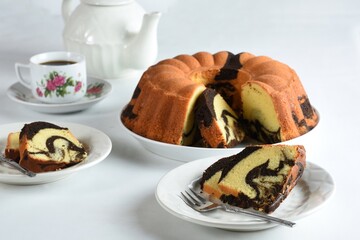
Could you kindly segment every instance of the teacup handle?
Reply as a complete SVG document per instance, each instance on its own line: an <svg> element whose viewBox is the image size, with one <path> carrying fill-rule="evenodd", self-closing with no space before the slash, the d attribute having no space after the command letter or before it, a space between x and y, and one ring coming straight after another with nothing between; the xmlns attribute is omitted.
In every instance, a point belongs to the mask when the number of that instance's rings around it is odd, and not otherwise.
<svg viewBox="0 0 360 240"><path fill-rule="evenodd" d="M15 72L17 77L21 84L30 89L31 89L31 80L29 79L24 78L21 71L21 68L25 68L29 70L30 72L30 66L29 64L15 63Z"/></svg>

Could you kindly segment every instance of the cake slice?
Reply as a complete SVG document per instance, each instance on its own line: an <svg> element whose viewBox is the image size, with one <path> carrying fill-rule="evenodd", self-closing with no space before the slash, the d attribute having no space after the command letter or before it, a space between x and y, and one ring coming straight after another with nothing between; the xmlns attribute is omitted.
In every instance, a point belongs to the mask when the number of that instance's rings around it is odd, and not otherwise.
<svg viewBox="0 0 360 240"><path fill-rule="evenodd" d="M29 124L25 124L20 133L19 138L20 140L19 145L20 159L19 164L26 169L37 173L58 170L74 165L82 161L87 157L87 153L84 147L69 130L47 122L34 122Z"/></svg>
<svg viewBox="0 0 360 240"><path fill-rule="evenodd" d="M201 181L201 187L204 192L225 203L243 208L252 208L266 213L270 213L274 211L288 195L301 177L306 165L306 156L304 147L300 145L288 146L290 145L260 145L256 146L249 146L239 153L219 160L204 171Z"/></svg>
<svg viewBox="0 0 360 240"><path fill-rule="evenodd" d="M20 132L12 132L8 134L7 143L4 153L6 158L10 159L18 163L20 158L19 147L19 138Z"/></svg>
<svg viewBox="0 0 360 240"><path fill-rule="evenodd" d="M230 107L225 101L220 94L218 94L215 90L207 88L199 97L196 104L195 111L195 118L202 137L205 145L209 146L213 148L223 148L232 147L238 144L243 140L245 135L242 129L239 124L237 115Z"/></svg>
<svg viewBox="0 0 360 240"><path fill-rule="evenodd" d="M264 76L260 81L249 81L242 86L241 95L242 107L242 114L243 124L247 126L245 129L247 135L264 143L276 143L295 138L311 130L317 123L311 120L318 117L311 106L306 95L296 95L294 91L295 87L290 86L286 88L281 84L279 79L275 76ZM297 97L288 99L288 96L294 96L295 94ZM268 83L275 82L272 84Z"/></svg>

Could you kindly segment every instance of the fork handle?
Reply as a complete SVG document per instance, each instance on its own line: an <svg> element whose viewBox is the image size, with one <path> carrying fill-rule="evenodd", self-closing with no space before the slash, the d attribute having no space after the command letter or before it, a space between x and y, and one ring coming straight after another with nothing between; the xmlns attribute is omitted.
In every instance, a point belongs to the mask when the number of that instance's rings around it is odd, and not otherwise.
<svg viewBox="0 0 360 240"><path fill-rule="evenodd" d="M30 177L35 177L36 175L37 174L33 172L23 168L17 163L0 155L0 161L5 163L13 167L22 173Z"/></svg>
<svg viewBox="0 0 360 240"><path fill-rule="evenodd" d="M230 212L237 212L248 215L256 217L267 220L271 222L280 223L278 224L284 225L289 227L293 227L296 223L286 220L278 218L264 214L256 212L249 211L239 208L235 208L225 207L226 210Z"/></svg>

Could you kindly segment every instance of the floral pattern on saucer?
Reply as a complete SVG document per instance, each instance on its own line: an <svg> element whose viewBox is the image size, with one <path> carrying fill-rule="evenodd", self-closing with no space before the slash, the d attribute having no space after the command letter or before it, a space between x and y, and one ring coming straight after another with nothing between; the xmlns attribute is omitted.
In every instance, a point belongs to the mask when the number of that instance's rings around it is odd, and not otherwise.
<svg viewBox="0 0 360 240"><path fill-rule="evenodd" d="M87 88L85 96L78 101L69 103L55 104L51 104L45 103L40 101L34 97L29 89L25 87L19 82L17 82L10 86L7 91L7 94L10 99L21 104L25 105L31 109L36 111L50 113L62 113L73 112L83 110L97 103L107 97L112 90L111 84L105 80L94 78L89 77L87 81Z"/></svg>
<svg viewBox="0 0 360 240"><path fill-rule="evenodd" d="M88 85L86 94L85 96L89 98L95 98L101 96L105 84L104 83L94 82L96 83L91 83L93 84Z"/></svg>

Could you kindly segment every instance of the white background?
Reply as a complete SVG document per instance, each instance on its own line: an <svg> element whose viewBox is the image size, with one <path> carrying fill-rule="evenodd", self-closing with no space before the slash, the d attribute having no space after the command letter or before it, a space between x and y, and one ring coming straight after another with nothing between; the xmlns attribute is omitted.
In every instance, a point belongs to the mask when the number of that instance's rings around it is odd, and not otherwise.
<svg viewBox="0 0 360 240"><path fill-rule="evenodd" d="M353 0L304 0L300 1L278 0L271 1L263 0L246 1L242 0L211 1L205 0L138 1L147 11L159 10L163 13L159 26L159 60L183 53L191 54L200 51L216 52L222 50L237 52L248 51L258 55L267 55L286 63L296 70L301 79L313 105L320 111L321 126L316 144L318 158L309 160L325 168L334 178L336 185L336 193L319 211L299 221L294 229L279 227L265 231L244 233L226 231L193 224L170 215L159 206L154 195L157 183L164 174L182 163L166 159L147 152L121 129L119 123L119 113L130 98L139 77L111 81L114 91L107 99L87 110L78 113L59 115L34 112L8 99L5 92L16 80L14 69L14 62L26 62L30 56L40 52L63 49L62 30L64 25L60 14L61 1L1 0L0 8L0 124L37 120L56 121L60 120L84 124L101 130L113 140L113 150L109 157L99 165L55 183L35 186L15 186L0 184L0 239L245 239L357 239L360 233L358 222L360 195L358 144L360 136L360 115L358 109L360 89L359 73L360 15L360 2Z"/></svg>

